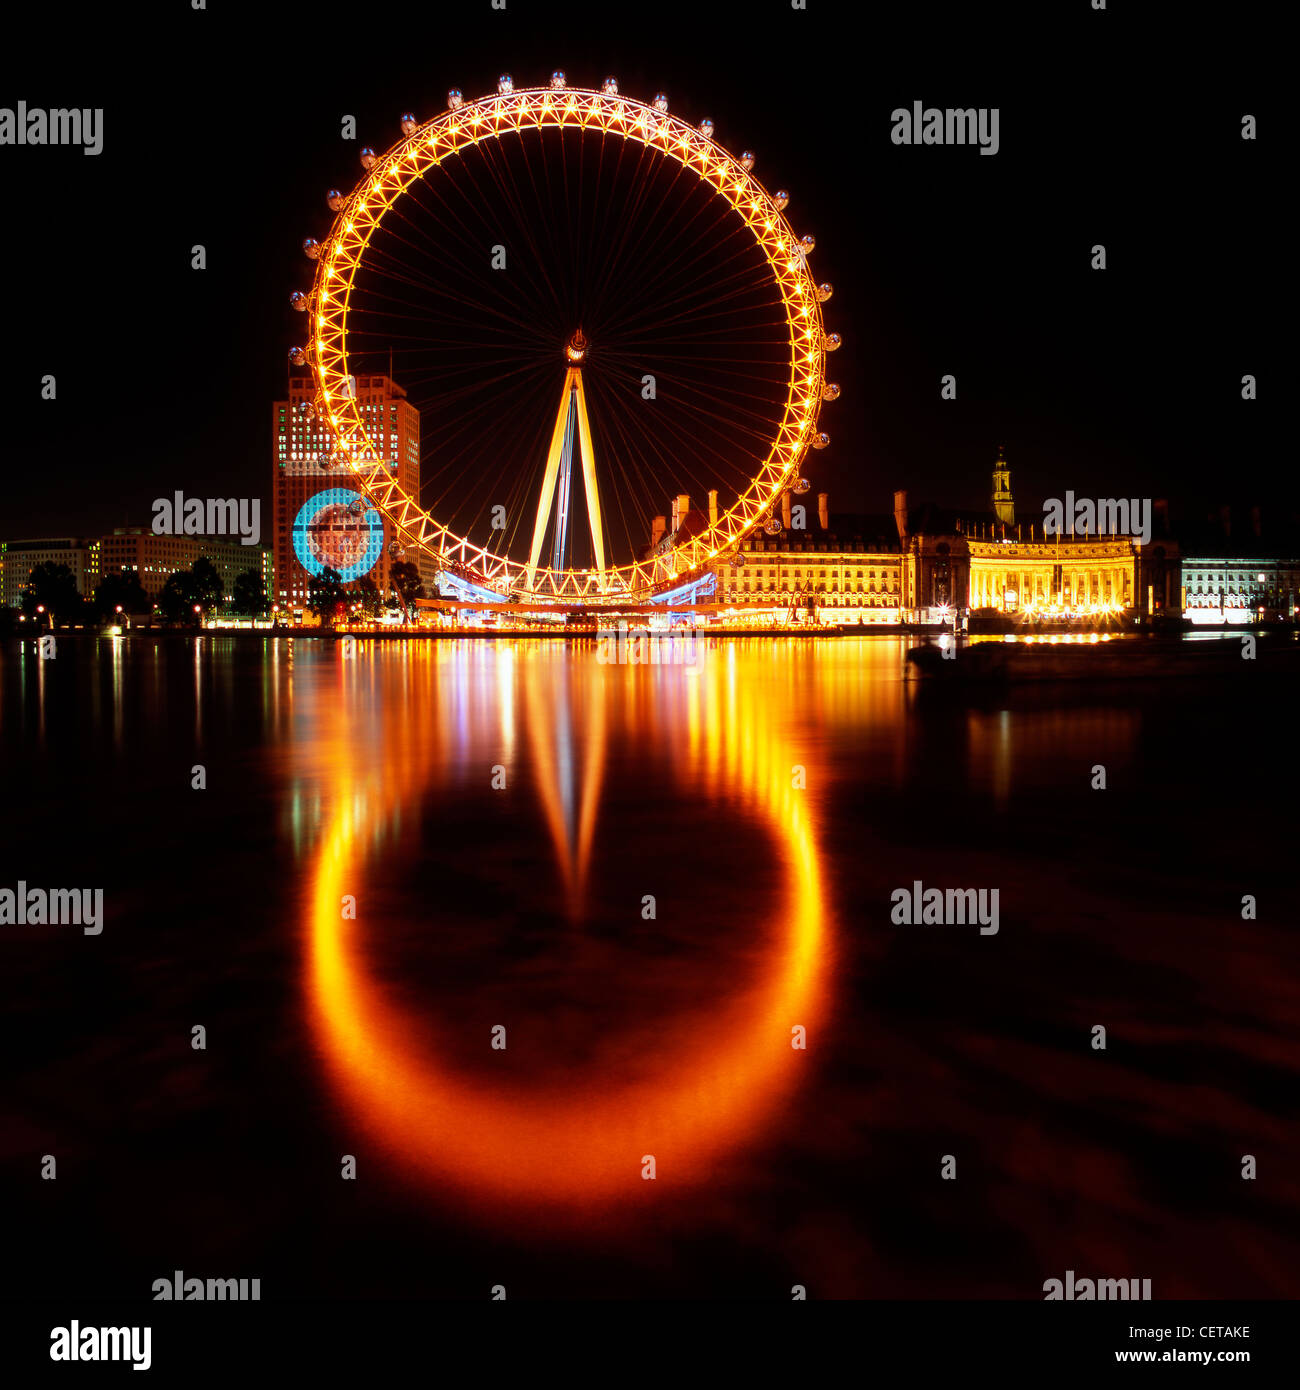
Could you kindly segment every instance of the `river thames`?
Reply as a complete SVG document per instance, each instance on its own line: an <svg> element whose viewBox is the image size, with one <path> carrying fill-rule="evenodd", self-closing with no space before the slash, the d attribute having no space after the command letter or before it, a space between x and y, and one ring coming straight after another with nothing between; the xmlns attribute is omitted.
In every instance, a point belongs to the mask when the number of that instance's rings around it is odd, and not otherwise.
<svg viewBox="0 0 1300 1390"><path fill-rule="evenodd" d="M1063 1274L1150 1279L1157 1297L1294 1297L1300 1290L1297 1202L1295 840L1295 704L1290 685L1172 681L937 698L904 677L906 637L702 639L686 663L610 665L592 640L360 641L353 660L328 640L61 637L56 661L9 643L0 654L0 754L8 812L0 885L103 888L103 933L46 925L3 925L4 1169L9 1201L6 1291L141 1296L175 1272L261 1279L262 1297L537 1297L765 1297L1036 1298ZM895 925L890 896L918 885L997 891L998 927ZM57 1182L38 1179L45 1154L57 1156ZM1245 1154L1269 1181L1242 1181Z"/></svg>

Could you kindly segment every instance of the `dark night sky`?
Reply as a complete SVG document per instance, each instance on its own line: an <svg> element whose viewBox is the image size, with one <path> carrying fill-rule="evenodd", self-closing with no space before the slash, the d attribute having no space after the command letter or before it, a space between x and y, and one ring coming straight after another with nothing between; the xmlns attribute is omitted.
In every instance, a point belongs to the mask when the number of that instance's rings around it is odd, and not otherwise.
<svg viewBox="0 0 1300 1390"><path fill-rule="evenodd" d="M1024 514L1046 495L1167 496L1189 516L1218 498L1295 506L1294 469L1280 447L1283 389L1278 342L1284 156L1276 96L1256 74L1270 46L1262 5L1239 4L1204 30L1184 11L1147 18L1125 3L1099 14L1084 0L1031 7L810 4L801 14L784 0L657 7L530 0L384 7L214 5L200 14L177 2L159 19L54 6L0 61L0 105L105 107L105 153L0 147L8 214L0 228L6 283L3 346L6 487L0 535L68 534L148 519L155 495L269 496L269 404L284 387L286 347L302 335L287 295L310 284L299 241L328 227L323 190L355 180L359 144L390 145L402 109L433 115L451 84L479 96L505 71L530 86L561 65L576 86L616 73L625 92L647 98L661 87L691 120L710 113L729 148L756 148L764 183L791 189L793 225L816 234L815 271L836 284L826 323L846 339L832 365L845 395L822 414L835 443L806 470L837 506L887 511L893 487L957 507L983 505L996 446L1004 442ZM891 145L890 111L912 104L1000 107L1001 153ZM1257 374L1261 400L1241 402L1240 376ZM1244 111L1260 118L1258 142L1238 138ZM1110 269L1089 270L1092 243L1106 243ZM342 114L358 116L359 141L339 140ZM209 270L189 270L192 243L207 245ZM957 375L958 401L940 401L939 378ZM40 377L57 376L58 401L40 401Z"/></svg>

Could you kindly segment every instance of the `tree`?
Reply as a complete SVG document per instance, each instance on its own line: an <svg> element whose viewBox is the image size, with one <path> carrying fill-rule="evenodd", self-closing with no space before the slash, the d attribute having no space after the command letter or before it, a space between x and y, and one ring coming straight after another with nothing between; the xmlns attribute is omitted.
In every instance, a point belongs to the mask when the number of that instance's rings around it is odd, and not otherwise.
<svg viewBox="0 0 1300 1390"><path fill-rule="evenodd" d="M206 557L200 557L193 565L191 571L196 602L200 604L205 614L215 610L222 604L224 596L223 584L219 573L211 561Z"/></svg>
<svg viewBox="0 0 1300 1390"><path fill-rule="evenodd" d="M412 616L416 598L425 598L425 592L415 565L404 561L397 561L390 568L390 584L409 622Z"/></svg>
<svg viewBox="0 0 1300 1390"><path fill-rule="evenodd" d="M237 575L233 586L232 609L235 614L257 618L265 617L270 609L270 602L264 589L262 575L258 569L250 568Z"/></svg>
<svg viewBox="0 0 1300 1390"><path fill-rule="evenodd" d="M56 619L69 624L82 614L83 603L73 571L65 563L43 562L33 567L21 596L21 607L30 620L36 617L38 606L46 610L39 616L53 625Z"/></svg>
<svg viewBox="0 0 1300 1390"><path fill-rule="evenodd" d="M195 621L194 606L198 599L193 574L188 570L177 570L169 576L159 594L158 606L163 616L169 621Z"/></svg>
<svg viewBox="0 0 1300 1390"><path fill-rule="evenodd" d="M374 617L378 615L382 607L382 599L377 586L372 576L368 574L361 577L356 586L355 593L360 603L363 614L368 617Z"/></svg>
<svg viewBox="0 0 1300 1390"><path fill-rule="evenodd" d="M344 592L341 576L338 570L327 566L317 575L313 576L308 587L307 607L324 622L333 619L344 600Z"/></svg>
<svg viewBox="0 0 1300 1390"><path fill-rule="evenodd" d="M152 603L134 571L120 571L105 576L95 590L92 602L95 614L99 619L106 620L115 616L119 605L124 614L148 614L152 608Z"/></svg>

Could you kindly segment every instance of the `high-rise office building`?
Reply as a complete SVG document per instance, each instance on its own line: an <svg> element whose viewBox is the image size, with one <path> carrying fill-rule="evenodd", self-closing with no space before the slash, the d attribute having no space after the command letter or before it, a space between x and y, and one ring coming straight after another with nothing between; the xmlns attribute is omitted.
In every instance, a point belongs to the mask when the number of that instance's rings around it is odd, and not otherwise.
<svg viewBox="0 0 1300 1390"><path fill-rule="evenodd" d="M389 587L393 530L364 497L345 467L330 464L336 443L324 420L315 414L315 384L310 374L291 375L288 398L273 403L273 545L275 561L275 601L283 614L304 609L311 579L327 567L337 570L348 585L369 574L383 592ZM403 389L386 375L364 375L356 377L356 396L369 437L406 494L418 500L420 485L420 417Z"/></svg>

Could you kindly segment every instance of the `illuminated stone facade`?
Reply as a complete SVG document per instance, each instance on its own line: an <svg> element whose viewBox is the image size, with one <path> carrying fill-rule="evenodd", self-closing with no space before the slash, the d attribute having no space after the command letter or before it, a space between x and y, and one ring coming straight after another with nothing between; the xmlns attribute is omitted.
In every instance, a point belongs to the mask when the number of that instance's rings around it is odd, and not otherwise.
<svg viewBox="0 0 1300 1390"><path fill-rule="evenodd" d="M1025 613L1089 615L1124 612L1135 608L1138 580L1138 547L1127 537L1083 539L1064 538L1042 541L1004 540L967 540L969 575L967 604L972 611L988 610Z"/></svg>
<svg viewBox="0 0 1300 1390"><path fill-rule="evenodd" d="M797 504L780 533L772 535L762 531L744 543L736 560L719 566L716 602L741 608L760 605L786 611L811 609L824 621L849 624L898 624L907 598L909 557L903 553L896 534L889 537L890 517L846 516L829 519L827 494L820 494L816 519L801 527L808 510Z"/></svg>
<svg viewBox="0 0 1300 1390"><path fill-rule="evenodd" d="M831 516L827 494L819 494L816 513L787 498L772 532L760 531L735 556L717 566L717 602L739 610L809 611L829 623L928 623L949 621L969 612L1057 620L1157 616L1178 613L1183 602L1179 547L1168 537L1164 508L1156 504L1162 533L1143 546L1125 535L1042 537L1033 524L1016 524L1009 466L1001 449L993 469L990 511L969 516L927 506L909 507L907 492L895 492L893 516ZM674 536L660 518L656 534L662 549L670 547ZM679 499L674 511L689 507L689 499Z"/></svg>

